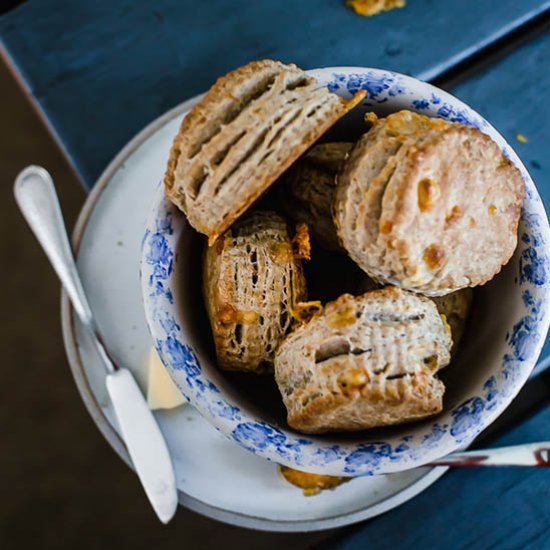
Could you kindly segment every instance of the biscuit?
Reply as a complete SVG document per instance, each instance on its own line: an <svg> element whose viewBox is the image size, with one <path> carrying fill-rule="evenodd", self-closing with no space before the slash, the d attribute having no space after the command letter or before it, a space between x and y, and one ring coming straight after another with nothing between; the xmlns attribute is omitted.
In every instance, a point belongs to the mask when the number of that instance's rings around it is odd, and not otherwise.
<svg viewBox="0 0 550 550"><path fill-rule="evenodd" d="M288 425L302 432L315 433L339 430L358 430L413 421L436 414L442 410L443 384L434 374L449 363L451 338L432 300L395 287L387 287L355 297L346 294L326 306L325 310L287 336L280 346L275 358L275 377L286 407Z"/></svg>
<svg viewBox="0 0 550 550"><path fill-rule="evenodd" d="M463 336L470 310L473 297L473 290L470 288L465 288L458 291L442 296L432 298L440 314L445 316L445 320L449 325L453 342L451 352L451 356L455 355L459 344Z"/></svg>
<svg viewBox="0 0 550 550"><path fill-rule="evenodd" d="M316 145L293 165L287 173L282 191L282 203L286 213L296 221L307 223L313 238L321 247L333 251L343 251L338 239L332 215L332 211L336 186L336 175L343 165L347 155L353 146L353 143L338 142L336 143L324 143Z"/></svg>
<svg viewBox="0 0 550 550"><path fill-rule="evenodd" d="M463 336L466 324L469 314L473 297L473 290L470 288L466 288L438 297L432 297L440 315L445 315L444 320L447 324L450 331L453 343L451 350L451 356L455 356L459 344ZM378 289L380 286L367 275L363 274L358 286L359 293L363 293Z"/></svg>
<svg viewBox="0 0 550 550"><path fill-rule="evenodd" d="M275 352L280 342L296 322L292 315L292 306L306 299L306 284L300 259L296 258L286 221L280 215L267 211L251 211L240 219L210 247L206 247L203 264L203 291L206 307L212 330L218 363L221 369L257 372L271 372Z"/></svg>
<svg viewBox="0 0 550 550"><path fill-rule="evenodd" d="M352 101L347 101L330 91L297 67L270 60L252 62L221 77L185 117L173 142L164 181L166 196L186 214L190 224L198 231L208 236L210 244L224 231L309 147L364 96L364 92L358 93Z"/></svg>
<svg viewBox="0 0 550 550"><path fill-rule="evenodd" d="M512 256L517 244L517 230L525 188L520 172L503 154L492 139L473 127L430 118L407 111L402 111L375 122L374 127L356 143L339 177L335 200L335 223L341 242L351 257L368 274L381 283L392 284L431 296L443 295L461 288L480 285L490 280Z"/></svg>

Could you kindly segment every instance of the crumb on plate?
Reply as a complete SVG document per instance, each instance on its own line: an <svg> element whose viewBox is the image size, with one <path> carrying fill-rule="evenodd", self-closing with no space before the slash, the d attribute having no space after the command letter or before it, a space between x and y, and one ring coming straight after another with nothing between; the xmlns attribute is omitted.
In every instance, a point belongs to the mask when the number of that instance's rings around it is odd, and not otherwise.
<svg viewBox="0 0 550 550"><path fill-rule="evenodd" d="M293 485L302 489L304 496L312 496L318 494L324 490L331 490L344 483L350 480L351 478L316 474L304 472L280 465L277 467L285 480Z"/></svg>
<svg viewBox="0 0 550 550"><path fill-rule="evenodd" d="M521 133L517 133L516 136L516 140L524 144L528 143L528 139L525 135Z"/></svg>

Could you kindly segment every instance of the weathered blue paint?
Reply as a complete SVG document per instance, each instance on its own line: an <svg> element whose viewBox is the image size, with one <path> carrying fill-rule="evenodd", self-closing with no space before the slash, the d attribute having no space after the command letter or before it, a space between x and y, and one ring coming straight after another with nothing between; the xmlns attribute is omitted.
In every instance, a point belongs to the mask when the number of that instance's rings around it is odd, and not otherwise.
<svg viewBox="0 0 550 550"><path fill-rule="evenodd" d="M123 0L76 2L69 0L51 0L47 2L28 2L0 18L0 37L35 98L57 132L87 186L91 185L118 150L140 129L166 110L193 95L205 90L217 76L254 58L271 57L294 62L306 68L320 66L357 65L387 68L428 79L550 6L550 0L500 0L496 10L494 0L471 1L465 9L464 0L410 0L406 8L394 10L371 18L362 18L345 7L342 0L307 0L280 2L265 0L232 1L158 0L152 3Z"/></svg>
<svg viewBox="0 0 550 550"><path fill-rule="evenodd" d="M207 88L218 75L253 58L271 57L298 63L305 68L334 65L363 65L393 69L429 80L550 6L550 1L530 0L479 0L466 3L462 0L409 0L408 6L367 20L342 7L340 0L304 0L297 2L158 0L154 3L119 0L88 2L52 0L45 2L29 2L0 18L0 36L8 53L46 117L54 127L86 184L90 187L110 159L143 126L174 105ZM344 549L479 548L550 548L550 510L548 471L531 469L455 470L413 501L358 528L337 547ZM535 179L546 205L550 207L550 165L545 150L550 142L549 105L545 95L550 88L550 36L544 34L451 90L493 123L515 147ZM550 406L495 444L510 444L547 439L550 411ZM514 141L518 132L528 137L527 145ZM550 343L546 344L542 357L550 357Z"/></svg>
<svg viewBox="0 0 550 550"><path fill-rule="evenodd" d="M450 471L440 481L412 500L398 508L357 528L352 528L347 535L326 545L322 549L355 550L409 550L414 549L483 550L491 548L502 550L550 549L550 485L547 468L464 468ZM534 417L495 442L493 446L511 445L548 439L548 427L550 423L550 405Z"/></svg>

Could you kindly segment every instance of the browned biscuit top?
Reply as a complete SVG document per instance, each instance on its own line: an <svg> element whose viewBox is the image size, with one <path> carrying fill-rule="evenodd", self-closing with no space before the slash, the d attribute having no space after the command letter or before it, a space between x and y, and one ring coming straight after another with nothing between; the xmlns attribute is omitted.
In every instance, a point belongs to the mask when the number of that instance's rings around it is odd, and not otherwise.
<svg viewBox="0 0 550 550"><path fill-rule="evenodd" d="M289 425L301 431L316 432L335 430L355 430L410 421L441 411L444 385L433 375L449 362L450 336L433 302L425 298L395 287L386 287L355 298L346 294L330 304L307 324L298 328L283 341L275 357L275 370L276 380L287 408Z"/></svg>
<svg viewBox="0 0 550 550"><path fill-rule="evenodd" d="M492 278L510 258L517 244L517 228L525 190L520 171L505 157L492 139L475 128L456 123L451 123L408 112L399 112L377 121L374 127L354 148L339 181L336 200L336 222L340 237L349 254L365 271L376 279L430 295L441 295L464 287L482 284Z"/></svg>

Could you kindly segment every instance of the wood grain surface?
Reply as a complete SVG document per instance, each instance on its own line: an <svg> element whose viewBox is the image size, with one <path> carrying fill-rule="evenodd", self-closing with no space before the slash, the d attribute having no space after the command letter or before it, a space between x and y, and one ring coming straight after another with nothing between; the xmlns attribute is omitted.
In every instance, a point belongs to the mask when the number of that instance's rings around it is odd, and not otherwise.
<svg viewBox="0 0 550 550"><path fill-rule="evenodd" d="M21 74L28 89L55 129L67 152L89 188L106 165L124 144L145 125L170 108L209 87L219 75L252 59L269 57L311 68L322 66L353 65L380 67L414 75L423 79L432 79L483 47L549 8L550 0L499 0L497 9L493 0L409 0L407 6L370 18L360 17L338 0L310 0L275 2L264 0L209 1L159 0L154 3L125 0L78 2L67 0L50 0L46 2L27 2L0 18L0 34L8 56Z"/></svg>

